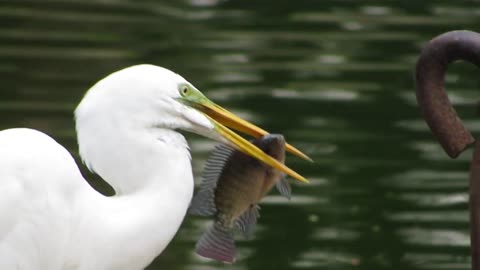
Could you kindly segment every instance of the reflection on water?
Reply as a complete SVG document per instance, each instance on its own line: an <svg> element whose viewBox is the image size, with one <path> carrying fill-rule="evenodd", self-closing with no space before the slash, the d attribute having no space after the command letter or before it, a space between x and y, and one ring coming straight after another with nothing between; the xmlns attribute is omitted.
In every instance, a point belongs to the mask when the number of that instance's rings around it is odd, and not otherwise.
<svg viewBox="0 0 480 270"><path fill-rule="evenodd" d="M476 29L480 7L468 1L389 2L381 1L269 1L211 0L153 1L149 0L31 1L8 0L0 2L0 74L2 81L0 99L1 127L25 126L40 129L56 138L77 156L71 111L89 86L112 71L134 64L147 62L167 67L185 76L209 96L228 108L274 132L280 132L315 159L316 164L309 164L293 157L288 160L292 167L313 181L310 185L293 184L293 201L288 201L274 193L266 199L254 240L239 240L239 261L228 269L469 269L467 196L469 152L456 161L451 161L434 141L419 115L413 91L413 67L421 45L436 34L453 29ZM178 235L164 253L148 269L185 269L208 270L224 268L221 264L203 259L193 253L194 245L209 220L188 216ZM467 117L469 127L478 130L477 83L474 68L459 63L448 71L447 84L453 102L461 115ZM195 176L199 176L213 142L189 135L193 152ZM89 174L95 186L104 191L108 188Z"/></svg>

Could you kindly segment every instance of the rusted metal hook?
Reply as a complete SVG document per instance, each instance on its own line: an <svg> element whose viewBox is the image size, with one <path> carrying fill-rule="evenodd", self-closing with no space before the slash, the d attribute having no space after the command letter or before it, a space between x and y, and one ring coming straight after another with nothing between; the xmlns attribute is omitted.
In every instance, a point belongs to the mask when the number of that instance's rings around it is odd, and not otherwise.
<svg viewBox="0 0 480 270"><path fill-rule="evenodd" d="M480 68L480 34L470 31L452 31L438 36L431 40L423 49L416 67L416 78L417 100L424 117L433 134L450 157L455 158L467 148L476 141L472 135L465 127L450 102L445 89L445 75L448 65L457 60L464 60L473 63ZM472 269L480 270L480 144L476 143L475 149L470 171L470 219L471 241Z"/></svg>

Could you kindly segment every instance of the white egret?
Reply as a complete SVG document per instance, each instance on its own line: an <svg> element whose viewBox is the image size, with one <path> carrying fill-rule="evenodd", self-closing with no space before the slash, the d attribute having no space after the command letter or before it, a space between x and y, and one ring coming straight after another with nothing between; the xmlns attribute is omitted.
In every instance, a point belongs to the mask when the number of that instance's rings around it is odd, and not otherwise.
<svg viewBox="0 0 480 270"><path fill-rule="evenodd" d="M286 173L300 180L305 179L249 143L225 126L256 136L263 135L265 131L235 116L212 102L182 77L166 69L150 65L137 65L114 73L101 80L89 90L75 111L76 125L80 155L89 169L97 173L115 189L116 196L106 197L92 189L84 179L69 152L50 137L38 131L22 128L0 131L0 269L74 269L79 270L120 269L143 269L167 246L181 224L191 199L194 185L187 142L177 130L185 130L228 143ZM305 158L303 154L289 145L289 150Z"/></svg>

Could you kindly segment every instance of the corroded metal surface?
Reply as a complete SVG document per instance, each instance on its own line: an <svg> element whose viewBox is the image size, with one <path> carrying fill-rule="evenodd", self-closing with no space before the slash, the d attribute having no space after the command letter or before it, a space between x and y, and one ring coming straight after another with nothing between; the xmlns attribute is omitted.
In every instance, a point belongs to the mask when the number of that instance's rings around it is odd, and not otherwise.
<svg viewBox="0 0 480 270"><path fill-rule="evenodd" d="M474 137L465 127L449 100L445 88L445 75L448 65L457 60L464 60L472 63L480 67L480 34L469 31L453 31L441 35L433 39L425 46L417 63L416 72L416 78L417 100L424 117L432 132L449 156L455 159L469 145L475 142ZM480 269L480 149L480 145L476 143L470 174L470 217L472 269Z"/></svg>
<svg viewBox="0 0 480 270"><path fill-rule="evenodd" d="M445 83L444 78L447 67L451 62L458 60L464 60L480 66L480 34L469 31L453 31L441 35L433 39L425 46L417 63L416 72L416 79L417 99L424 117L432 132L450 157L457 157L467 146L475 141L472 135L464 126L461 120L459 119L455 110L451 105L445 90Z"/></svg>
<svg viewBox="0 0 480 270"><path fill-rule="evenodd" d="M480 144L477 143L475 146L475 150L474 152L470 170L470 201L469 199L470 207L470 221L471 233L470 237L471 239L472 269L480 269L480 215L479 211L480 207Z"/></svg>

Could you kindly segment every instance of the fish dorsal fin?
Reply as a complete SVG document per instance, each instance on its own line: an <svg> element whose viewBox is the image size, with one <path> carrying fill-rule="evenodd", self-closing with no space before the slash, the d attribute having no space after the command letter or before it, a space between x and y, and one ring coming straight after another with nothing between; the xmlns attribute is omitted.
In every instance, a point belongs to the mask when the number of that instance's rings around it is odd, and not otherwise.
<svg viewBox="0 0 480 270"><path fill-rule="evenodd" d="M206 162L200 187L202 189L209 189L214 190L216 187L219 178L221 174L226 163L233 153L234 153L235 149L225 144L221 144L216 146L210 155Z"/></svg>
<svg viewBox="0 0 480 270"><path fill-rule="evenodd" d="M233 153L234 153L235 149L225 144L220 144L214 148L206 162L199 190L192 200L189 212L190 214L204 216L211 216L217 212L214 200L217 183L220 176L226 163Z"/></svg>
<svg viewBox="0 0 480 270"><path fill-rule="evenodd" d="M252 235L257 223L257 220L260 216L259 211L260 207L257 205L253 205L238 218L235 223L237 227L244 236L245 238L249 239Z"/></svg>
<svg viewBox="0 0 480 270"><path fill-rule="evenodd" d="M280 194L290 200L291 198L291 187L287 180L285 176L284 176L278 180L276 184L276 187Z"/></svg>

